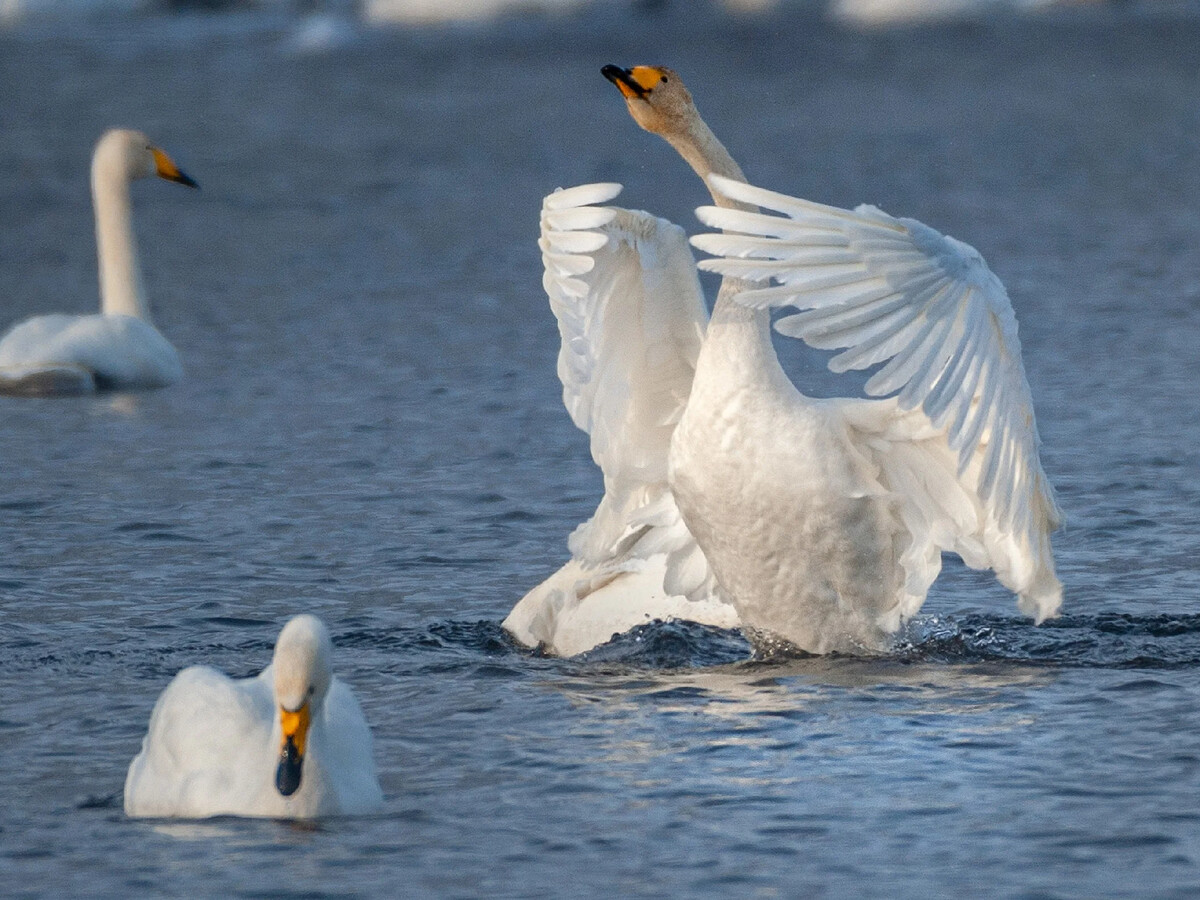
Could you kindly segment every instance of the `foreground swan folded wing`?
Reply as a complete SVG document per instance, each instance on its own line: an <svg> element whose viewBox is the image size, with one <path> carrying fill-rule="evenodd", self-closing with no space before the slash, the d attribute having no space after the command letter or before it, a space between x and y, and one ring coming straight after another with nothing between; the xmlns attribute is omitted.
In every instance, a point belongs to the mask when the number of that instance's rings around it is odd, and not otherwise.
<svg viewBox="0 0 1200 900"><path fill-rule="evenodd" d="M957 458L954 482L933 459L921 460L906 496L963 495L978 507L978 515L934 516L930 524L942 532L931 540L938 548L956 551L973 566L994 568L1003 584L1020 595L1020 608L1040 621L1058 611L1062 593L1054 571L1049 535L1062 520L1040 461L1032 400L1023 365L1015 315L1005 289L975 249L911 219L897 219L867 205L852 212L793 198L713 175L714 188L728 199L782 213L784 217L709 206L697 211L702 221L727 233L696 236L693 244L722 258L702 261L699 267L742 279L775 279L779 287L758 287L738 293L736 301L751 308L795 307L805 311L780 319L775 328L821 349L842 349L829 363L838 372L886 364L867 381L866 392L875 396L897 394L896 420L901 422L912 409L925 413L931 436L943 437ZM911 418L919 432L924 421L918 416Z"/></svg>
<svg viewBox="0 0 1200 900"><path fill-rule="evenodd" d="M771 203L771 195L736 186L746 178L720 141L702 120L677 72L655 66L605 67L602 73L621 90L634 121L666 139L708 184L718 210L704 213L739 234L704 239L726 258L710 264L725 274L696 358L682 409L669 434L665 485L656 484L655 505L674 512L693 552L663 554L665 585L715 585L708 590L733 605L750 636L777 637L811 652L886 648L890 635L920 607L941 566L941 551L957 551L970 566L990 567L1039 621L1059 609L1061 594L1047 535L1058 523L1058 512L1038 460L1034 423L1014 323L1002 290L976 253L915 223L822 207L821 223L759 216L755 203ZM872 391L901 393L884 399L806 398L782 370L770 339L770 305L823 307L783 324L816 344L851 348L838 365L870 365L892 360L872 381ZM647 289L642 305L664 302L662 289ZM759 279L782 274L783 286L764 288ZM680 563L698 563L701 579L680 570ZM610 361L602 352L593 364L602 367Z"/></svg>
<svg viewBox="0 0 1200 900"><path fill-rule="evenodd" d="M101 314L84 315L48 315L35 317L15 326L0 341L0 393L35 395L87 393L97 389L153 388L175 383L183 374L177 353L151 322L141 276L131 218L130 181L152 175L193 187L197 184L178 169L173 161L139 132L113 128L98 141L92 160L92 188L101 290Z"/></svg>
<svg viewBox="0 0 1200 900"><path fill-rule="evenodd" d="M591 454L604 475L605 495L591 519L579 526L568 542L573 559L521 600L503 624L520 642L566 656L586 651L617 634L654 619L683 618L724 627L737 626L735 610L717 596L707 566L677 512L667 484L667 455L671 436L688 396L707 317L693 259L682 229L645 213L594 205L614 199L621 185L595 183L546 196L540 221L545 287L562 339L558 363L564 403L574 423L590 435Z"/></svg>
<svg viewBox="0 0 1200 900"><path fill-rule="evenodd" d="M313 616L303 615L291 619L280 633L271 664L256 677L235 681L208 667L193 667L180 672L156 702L142 749L130 765L124 791L125 812L130 816L200 818L222 815L303 818L366 813L383 803L375 769L369 728L351 690L331 673L332 645L324 625Z"/></svg>

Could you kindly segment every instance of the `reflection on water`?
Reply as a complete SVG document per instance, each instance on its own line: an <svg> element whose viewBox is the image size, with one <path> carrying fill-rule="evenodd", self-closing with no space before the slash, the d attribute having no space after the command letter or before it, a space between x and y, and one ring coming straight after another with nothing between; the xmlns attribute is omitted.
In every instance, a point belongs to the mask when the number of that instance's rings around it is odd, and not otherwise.
<svg viewBox="0 0 1200 900"><path fill-rule="evenodd" d="M295 846L298 839L306 839L310 836L328 833L337 829L326 822L303 820L277 820L267 819L251 820L254 825L253 834L247 831L246 820L220 817L211 819L190 821L144 820L152 829L154 833L177 840L206 843L218 839L227 850L242 848L261 848L265 841L287 847Z"/></svg>
<svg viewBox="0 0 1200 900"><path fill-rule="evenodd" d="M573 734L595 750L582 763L644 786L647 768L657 760L700 753L710 756L734 752L736 762L719 775L732 784L779 784L777 771L746 779L767 757L778 762L779 753L802 755L821 744L823 753L852 754L918 722L933 729L947 745L980 746L983 741L1002 742L1036 724L1026 705L1027 692L1046 687L1059 678L1055 669L1022 665L909 663L901 660L806 658L789 661L754 661L656 677L643 672L597 678L577 677L544 681L543 690L562 694L581 715ZM688 718L690 737L684 746L654 736L659 722L679 717Z"/></svg>
<svg viewBox="0 0 1200 900"><path fill-rule="evenodd" d="M219 821L184 821L180 822L152 822L154 833L180 840L205 841L215 839L232 840L241 836L237 829Z"/></svg>
<svg viewBox="0 0 1200 900"><path fill-rule="evenodd" d="M116 413L131 417L137 415L140 409L140 398L138 394L128 393L117 393L105 396L107 408Z"/></svg>

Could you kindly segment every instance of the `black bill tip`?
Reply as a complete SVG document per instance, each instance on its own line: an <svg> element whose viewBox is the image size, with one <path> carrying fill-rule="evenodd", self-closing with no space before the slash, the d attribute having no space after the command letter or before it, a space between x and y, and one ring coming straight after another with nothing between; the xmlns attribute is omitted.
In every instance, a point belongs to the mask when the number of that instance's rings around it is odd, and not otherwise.
<svg viewBox="0 0 1200 900"><path fill-rule="evenodd" d="M601 74L607 79L615 84L619 81L630 77L629 71L613 64L609 64L602 67Z"/></svg>
<svg viewBox="0 0 1200 900"><path fill-rule="evenodd" d="M167 178L167 180L195 189L199 189L199 184L184 172L180 171L174 175Z"/></svg>
<svg viewBox="0 0 1200 900"><path fill-rule="evenodd" d="M290 796L300 789L303 759L293 740L289 737L286 741L284 748L281 752L275 778L276 788L282 796Z"/></svg>
<svg viewBox="0 0 1200 900"><path fill-rule="evenodd" d="M646 90L633 78L631 70L610 64L602 67L601 74L608 80L620 89L627 96L633 95L639 97L646 95Z"/></svg>

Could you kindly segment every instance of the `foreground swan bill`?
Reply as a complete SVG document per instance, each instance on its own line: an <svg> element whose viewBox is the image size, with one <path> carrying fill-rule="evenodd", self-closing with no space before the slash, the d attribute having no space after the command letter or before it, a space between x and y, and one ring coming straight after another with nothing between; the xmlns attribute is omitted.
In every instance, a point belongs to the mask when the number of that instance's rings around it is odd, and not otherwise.
<svg viewBox="0 0 1200 900"><path fill-rule="evenodd" d="M332 644L325 626L311 614L291 618L279 635L271 664L256 677L234 680L208 667L191 667L179 673L156 702L142 749L130 765L124 789L125 813L135 817L203 818L222 815L302 819L368 813L382 806L382 796L373 759L370 729L351 690L332 674Z"/></svg>
<svg viewBox="0 0 1200 900"><path fill-rule="evenodd" d="M0 393L37 396L88 393L100 389L156 388L171 384L182 378L182 367L175 349L152 324L143 285L131 217L130 182L151 175L195 188L197 183L181 171L165 152L151 144L144 134L134 131L113 128L101 137L93 154L91 178L100 277L101 313L89 315L48 315L35 317L15 326L0 341Z"/></svg>
<svg viewBox="0 0 1200 900"><path fill-rule="evenodd" d="M635 494L618 518L620 539L606 544L611 559L661 551L667 593L731 602L743 627L814 653L884 649L900 624L919 609L949 550L974 568L990 568L1037 622L1056 614L1062 601L1049 538L1061 518L1038 456L1038 437L1012 308L1002 286L973 249L911 220L899 220L866 206L852 213L751 188L731 156L703 122L679 76L665 67L606 68L603 73L621 90L634 121L668 141L709 185L716 207L700 210L704 221L728 233L698 237L695 243L721 257L702 264L725 275L708 324L669 317L690 259L664 253L657 237L674 227L641 213L599 206L616 196L617 186L586 186L566 192L572 217L543 225L543 238L560 256L547 262L547 289L560 282L577 329L564 328L561 362L581 381L628 385L629 405L587 408L586 426L613 459L601 461L610 502L610 470L654 471L660 490ZM835 372L887 363L866 385L873 398L811 399L798 392L780 366L770 340L769 308L786 305L804 310L779 322L781 331L822 348L846 348L830 362ZM660 353L606 337L633 319L681 350L672 380L659 377ZM593 275L614 242L607 223L628 220L646 224L616 274ZM643 395L660 399L669 414L638 419ZM657 426L653 444L630 439L630 422ZM762 216L757 205L785 214ZM618 292L632 308L611 300Z"/></svg>

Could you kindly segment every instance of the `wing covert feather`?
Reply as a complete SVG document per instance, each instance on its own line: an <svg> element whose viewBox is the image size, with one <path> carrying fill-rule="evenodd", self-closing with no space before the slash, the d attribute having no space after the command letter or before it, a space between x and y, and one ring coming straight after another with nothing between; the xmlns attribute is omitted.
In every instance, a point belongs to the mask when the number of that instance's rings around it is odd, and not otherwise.
<svg viewBox="0 0 1200 900"><path fill-rule="evenodd" d="M614 199L620 185L586 185L550 194L543 203L540 244L545 270L543 283L559 327L561 342L558 366L565 406L575 424L589 434L592 457L604 473L605 495L594 516L571 535L571 553L590 565L608 564L615 556L670 551L678 560L689 560L689 595L699 596L701 584L710 583L706 563L698 576L687 545L699 552L678 517L651 513L673 506L667 483L667 460L671 437L689 397L697 359L707 323L707 314L693 256L681 228L644 212L592 205Z"/></svg>

